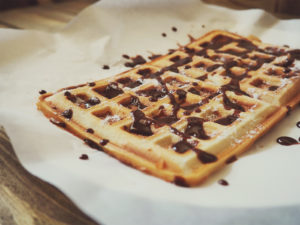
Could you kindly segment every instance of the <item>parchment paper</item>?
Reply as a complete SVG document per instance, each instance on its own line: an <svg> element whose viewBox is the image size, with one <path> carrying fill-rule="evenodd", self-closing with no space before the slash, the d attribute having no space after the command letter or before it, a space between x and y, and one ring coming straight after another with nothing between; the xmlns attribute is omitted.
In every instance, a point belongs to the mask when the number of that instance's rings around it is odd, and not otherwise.
<svg viewBox="0 0 300 225"><path fill-rule="evenodd" d="M298 139L300 131L295 125L300 119L300 108L296 109L270 132L256 143L250 150L236 161L211 177L204 185L194 188L182 188L147 175L126 166L104 153L92 150L79 139L50 123L36 108L39 90L43 89L52 92L64 87L97 80L125 70L122 54L148 56L152 53L163 54L170 48L176 48L178 44L186 44L189 40L187 34L198 37L211 30L220 29L236 32L242 35L256 35L265 42L281 45L287 44L294 48L300 48L300 19L280 20L260 10L248 10L238 11L205 4L200 1L119 0L111 1L104 0L84 10L63 30L57 33L0 29L0 124L4 125L12 141L17 154L25 167L34 174L54 184L68 195L79 207L98 221L107 224L263 224L296 224L300 219L300 181L299 177L300 165L300 156L299 145L284 147L276 144L276 138L283 135L288 135ZM229 181L229 186L221 186L217 182L221 177ZM89 161L80 160L79 156L83 153L89 155ZM101 68L105 63L112 68L106 71ZM177 32L171 31L173 26L177 28ZM168 37L162 37L163 31Z"/></svg>

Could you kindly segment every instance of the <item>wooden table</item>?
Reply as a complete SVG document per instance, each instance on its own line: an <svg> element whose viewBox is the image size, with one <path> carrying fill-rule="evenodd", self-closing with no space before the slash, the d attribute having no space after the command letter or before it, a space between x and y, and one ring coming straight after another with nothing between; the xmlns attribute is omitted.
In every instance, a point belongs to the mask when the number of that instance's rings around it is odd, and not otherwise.
<svg viewBox="0 0 300 225"><path fill-rule="evenodd" d="M86 215L67 197L59 190L50 184L45 182L26 171L19 161L2 126L0 128L0 224L3 225L49 225L94 225L99 224ZM49 2L32 7L22 8L4 11L0 11L0 28L33 29L47 31L57 31L61 29L80 11L92 3L96 2L96 0L75 0L58 3L53 3Z"/></svg>

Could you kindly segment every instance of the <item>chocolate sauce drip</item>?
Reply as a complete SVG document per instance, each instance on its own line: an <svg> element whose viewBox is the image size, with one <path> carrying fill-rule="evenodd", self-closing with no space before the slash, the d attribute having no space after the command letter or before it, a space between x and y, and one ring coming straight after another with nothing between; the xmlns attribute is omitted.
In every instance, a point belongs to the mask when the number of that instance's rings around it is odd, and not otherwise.
<svg viewBox="0 0 300 225"><path fill-rule="evenodd" d="M267 74L271 76L280 76L284 75L282 71L270 68L266 71L266 75Z"/></svg>
<svg viewBox="0 0 300 225"><path fill-rule="evenodd" d="M297 60L300 60L300 49L296 49L292 50L288 51L288 52L292 57L293 58Z"/></svg>
<svg viewBox="0 0 300 225"><path fill-rule="evenodd" d="M250 83L252 85L259 88L260 87L263 85L264 85L264 81L261 79L256 79Z"/></svg>
<svg viewBox="0 0 300 225"><path fill-rule="evenodd" d="M146 60L140 55L135 56L137 57L132 57L130 58L132 62L126 62L124 65L127 67L135 67L136 65L140 65L146 63Z"/></svg>
<svg viewBox="0 0 300 225"><path fill-rule="evenodd" d="M84 138L84 142L90 147L97 150L102 151L103 151L102 147L98 145L98 144L91 140L86 138L85 140Z"/></svg>
<svg viewBox="0 0 300 225"><path fill-rule="evenodd" d="M107 65L103 65L102 69L107 70L109 70L111 68Z"/></svg>
<svg viewBox="0 0 300 225"><path fill-rule="evenodd" d="M214 64L214 65L207 67L206 70L207 72L211 72L218 68L222 66L223 65L218 64Z"/></svg>
<svg viewBox="0 0 300 225"><path fill-rule="evenodd" d="M132 124L129 129L129 132L145 136L151 136L153 133L151 129L151 125L154 122L147 118L143 112L139 110L136 110L132 112L133 120L134 120Z"/></svg>
<svg viewBox="0 0 300 225"><path fill-rule="evenodd" d="M79 158L79 159L84 160L88 160L89 159L88 155L84 154L82 154Z"/></svg>
<svg viewBox="0 0 300 225"><path fill-rule="evenodd" d="M234 75L228 75L231 77L231 81L227 84L222 86L221 89L221 90L224 94L227 91L231 91L238 95L243 95L250 96L247 93L240 89L240 86L239 81L247 76L248 75L242 75L238 77L237 77ZM227 74L229 74L228 72Z"/></svg>
<svg viewBox="0 0 300 225"><path fill-rule="evenodd" d="M144 68L146 69L141 69L137 71L137 74L141 75L146 78L147 78L152 74L152 70L149 68Z"/></svg>
<svg viewBox="0 0 300 225"><path fill-rule="evenodd" d="M199 107L200 106L199 103L194 103L196 104L184 105L186 106L181 106L182 109L189 110L193 110Z"/></svg>
<svg viewBox="0 0 300 225"><path fill-rule="evenodd" d="M140 86L142 83L142 81L138 80L134 81L128 77L124 77L126 78L121 78L117 80L117 82L123 84L125 88L126 87L133 88Z"/></svg>
<svg viewBox="0 0 300 225"><path fill-rule="evenodd" d="M166 67L162 70L165 71L180 72L178 70L178 67L182 66L191 62L192 62L192 57L188 57L190 56L183 58L178 60L171 65L167 67Z"/></svg>
<svg viewBox="0 0 300 225"><path fill-rule="evenodd" d="M203 75L195 79L197 79L203 81L207 79L208 77L208 75L206 74L204 75Z"/></svg>
<svg viewBox="0 0 300 225"><path fill-rule="evenodd" d="M92 106L99 104L101 101L96 97L92 97L90 98L85 102L88 104ZM87 108L91 107L89 106L90 107L85 107Z"/></svg>
<svg viewBox="0 0 300 225"><path fill-rule="evenodd" d="M164 37L168 36L165 34L167 33L165 33L160 34Z"/></svg>
<svg viewBox="0 0 300 225"><path fill-rule="evenodd" d="M186 182L184 178L179 176L175 176L174 180L174 184L182 187L189 187L188 183Z"/></svg>
<svg viewBox="0 0 300 225"><path fill-rule="evenodd" d="M213 38L210 42L205 42L201 44L200 43L200 47L207 48L215 50L219 49L224 46L232 42L233 40L234 42L234 39L223 35L217 35L217 36Z"/></svg>
<svg viewBox="0 0 300 225"><path fill-rule="evenodd" d="M209 58L209 56L207 50L208 49L203 49L198 51L197 52L196 50L195 55L204 57L205 58Z"/></svg>
<svg viewBox="0 0 300 225"><path fill-rule="evenodd" d="M180 55L175 55L177 56L174 56L169 59L170 61L175 62L181 59Z"/></svg>
<svg viewBox="0 0 300 225"><path fill-rule="evenodd" d="M96 83L95 82L91 82L87 84L91 87L92 87L96 85Z"/></svg>
<svg viewBox="0 0 300 225"><path fill-rule="evenodd" d="M189 48L185 46L184 49L185 52L190 55L190 56L195 54L196 50L192 48Z"/></svg>
<svg viewBox="0 0 300 225"><path fill-rule="evenodd" d="M124 106L130 109L132 108L143 109L147 106L143 104L142 104L139 99L139 98L135 96L131 96L130 99L130 101L127 101L122 103L120 103Z"/></svg>
<svg viewBox="0 0 300 225"><path fill-rule="evenodd" d="M47 93L45 90L40 90L39 93L41 95Z"/></svg>
<svg viewBox="0 0 300 225"><path fill-rule="evenodd" d="M295 139L291 137L286 136L282 136L282 137L277 138L277 143L281 145L289 146L290 145L299 144L299 142Z"/></svg>
<svg viewBox="0 0 300 225"><path fill-rule="evenodd" d="M271 91L276 91L279 87L280 86L271 86L267 89Z"/></svg>
<svg viewBox="0 0 300 225"><path fill-rule="evenodd" d="M59 121L53 118L50 118L50 122L57 126L64 128L66 128L67 124L66 126L66 123Z"/></svg>
<svg viewBox="0 0 300 225"><path fill-rule="evenodd" d="M231 109L235 109L239 111L245 112L244 108L240 105L231 101L228 97L224 91L223 96L223 102L225 109L229 110Z"/></svg>
<svg viewBox="0 0 300 225"><path fill-rule="evenodd" d="M68 119L71 119L73 114L73 113L72 109L68 109L68 110L63 111L61 115Z"/></svg>
<svg viewBox="0 0 300 225"><path fill-rule="evenodd" d="M277 66L284 67L286 67L284 68L289 67L294 63L295 59L292 57L286 57L288 58L283 61L279 63L274 64Z"/></svg>
<svg viewBox="0 0 300 225"><path fill-rule="evenodd" d="M229 116L222 118L219 119L213 122L226 126L227 126L231 124L237 119L239 118L238 116L234 115L229 115Z"/></svg>
<svg viewBox="0 0 300 225"><path fill-rule="evenodd" d="M160 57L161 56L163 55L160 54L152 54L152 55L148 57L148 59L153 60Z"/></svg>
<svg viewBox="0 0 300 225"><path fill-rule="evenodd" d="M72 94L68 91L67 90L64 94L64 97L65 95L67 99L74 103L76 102L76 96Z"/></svg>
<svg viewBox="0 0 300 225"><path fill-rule="evenodd" d="M196 148L195 147L195 146L188 142L187 141L188 137L189 139L190 137L188 134L181 132L175 128L173 127L171 127L171 132L183 138L183 139L172 146L172 147L175 151L179 153L183 153L189 150L190 149L194 151L197 155L197 157L203 164L210 163L217 161L218 159L215 155L208 153L200 149ZM199 119L201 118L197 118L195 119ZM195 145L197 144L196 142Z"/></svg>
<svg viewBox="0 0 300 225"><path fill-rule="evenodd" d="M86 129L86 132L93 134L94 132L95 131L91 128L87 128L89 129Z"/></svg>
<svg viewBox="0 0 300 225"><path fill-rule="evenodd" d="M202 62L198 62L200 63L194 64L194 67L198 68L202 68L206 67L206 64Z"/></svg>
<svg viewBox="0 0 300 225"><path fill-rule="evenodd" d="M238 41L238 45L236 46L249 50L247 51L252 51L257 49L257 46L250 41L249 40L241 39L239 40Z"/></svg>
<svg viewBox="0 0 300 225"><path fill-rule="evenodd" d="M177 96L178 94L178 99L182 101L184 101L186 98L187 92L181 89L177 89L176 92Z"/></svg>
<svg viewBox="0 0 300 225"><path fill-rule="evenodd" d="M176 27L172 27L172 31L175 32L177 32L177 28Z"/></svg>
<svg viewBox="0 0 300 225"><path fill-rule="evenodd" d="M164 110L161 110L159 114L153 117L154 120L158 122L158 124L164 125L165 124L171 125L172 124L179 120L176 115L172 114L170 115L166 114Z"/></svg>
<svg viewBox="0 0 300 225"><path fill-rule="evenodd" d="M113 98L123 93L122 89L119 88L117 83L113 82L109 84L104 88L104 91L102 88L94 89L96 92L109 99Z"/></svg>
<svg viewBox="0 0 300 225"><path fill-rule="evenodd" d="M190 117L188 118L187 119L187 123L188 121L187 127L185 130L185 134L191 136L204 140L207 140L211 138L206 134L206 133L203 126L204 121L202 118L194 117Z"/></svg>
<svg viewBox="0 0 300 225"><path fill-rule="evenodd" d="M221 178L218 182L219 184L224 186L228 186L229 184L226 180L222 179Z"/></svg>
<svg viewBox="0 0 300 225"><path fill-rule="evenodd" d="M298 121L296 125L299 129L300 127L300 121Z"/></svg>
<svg viewBox="0 0 300 225"><path fill-rule="evenodd" d="M192 87L187 90L193 94L198 95L200 95L200 93L196 88Z"/></svg>
<svg viewBox="0 0 300 225"><path fill-rule="evenodd" d="M218 159L215 155L208 153L202 150L198 149L196 149L195 147L194 152L196 152L198 158L202 163L206 164L216 162Z"/></svg>
<svg viewBox="0 0 300 225"><path fill-rule="evenodd" d="M233 156L229 158L226 160L226 164L229 164L234 162L238 159L237 158L234 154Z"/></svg>
<svg viewBox="0 0 300 225"><path fill-rule="evenodd" d="M150 89L141 90L136 93L139 95L140 95L148 97L150 96L149 100L153 102L155 102L159 99L162 98L167 95L168 91L167 90L163 88L160 90L154 87Z"/></svg>
<svg viewBox="0 0 300 225"><path fill-rule="evenodd" d="M122 57L126 59L130 59L129 55L125 54L123 54Z"/></svg>
<svg viewBox="0 0 300 225"><path fill-rule="evenodd" d="M194 148L194 146L189 143L184 139L178 142L173 145L172 144L172 149L179 153L184 153L189 150Z"/></svg>
<svg viewBox="0 0 300 225"><path fill-rule="evenodd" d="M101 145L104 146L108 143L109 143L109 140L107 139L102 139L100 142Z"/></svg>
<svg viewBox="0 0 300 225"><path fill-rule="evenodd" d="M267 47L264 49L258 49L258 51L259 51L266 54L270 54L279 57L277 56L282 56L287 54L287 52L283 49L282 49L275 47Z"/></svg>

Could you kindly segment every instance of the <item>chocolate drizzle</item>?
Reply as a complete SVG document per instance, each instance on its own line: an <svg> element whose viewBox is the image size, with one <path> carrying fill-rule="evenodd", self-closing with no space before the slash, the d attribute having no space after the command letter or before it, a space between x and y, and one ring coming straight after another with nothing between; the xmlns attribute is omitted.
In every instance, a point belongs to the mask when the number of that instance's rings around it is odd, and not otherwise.
<svg viewBox="0 0 300 225"><path fill-rule="evenodd" d="M97 88L93 90L95 91L101 95L109 99L113 98L123 93L122 89L119 88L117 83L113 82L109 84L103 89L104 88Z"/></svg>
<svg viewBox="0 0 300 225"><path fill-rule="evenodd" d="M130 109L143 109L147 106L146 105L142 104L139 99L138 97L134 96L130 96L129 102L128 100L124 102L120 103L124 106Z"/></svg>
<svg viewBox="0 0 300 225"><path fill-rule="evenodd" d="M142 85L142 81L140 80L133 81L133 80L128 77L124 77L126 78L121 78L117 80L117 82L123 84L124 87L134 88L139 86Z"/></svg>
<svg viewBox="0 0 300 225"><path fill-rule="evenodd" d="M295 139L291 137L286 136L282 136L282 137L277 138L277 142L278 144L287 146L292 145L299 144L299 142Z"/></svg>
<svg viewBox="0 0 300 225"><path fill-rule="evenodd" d="M229 184L226 180L222 179L221 178L218 182L219 184L224 186L228 186Z"/></svg>
<svg viewBox="0 0 300 225"><path fill-rule="evenodd" d="M88 155L84 154L82 154L79 158L79 159L84 160L88 160L89 159Z"/></svg>
<svg viewBox="0 0 300 225"><path fill-rule="evenodd" d="M210 138L206 133L203 126L204 121L202 118L194 117L191 117L187 118L187 123L188 121L187 127L185 130L185 134L191 136L195 137L199 139L206 140L210 139Z"/></svg>
<svg viewBox="0 0 300 225"><path fill-rule="evenodd" d="M61 115L64 117L68 119L71 119L73 114L73 113L72 109L68 109L68 110L63 111Z"/></svg>
<svg viewBox="0 0 300 225"><path fill-rule="evenodd" d="M231 101L226 94L227 93L223 93L223 101L225 109L229 110L230 109L234 109L240 111L245 112L244 108L240 105Z"/></svg>
<svg viewBox="0 0 300 225"><path fill-rule="evenodd" d="M129 130L129 132L145 136L151 136L153 133L151 129L151 124L153 124L153 121L146 117L144 113L140 110L136 110L131 113L133 118L133 122L130 127Z"/></svg>
<svg viewBox="0 0 300 225"><path fill-rule="evenodd" d="M98 145L98 144L91 140L86 138L87 139L84 139L85 144L86 144L90 147L97 150L102 151L103 151L102 147Z"/></svg>
<svg viewBox="0 0 300 225"><path fill-rule="evenodd" d="M185 140L182 140L176 143L177 144L172 145L172 149L179 153L184 153L190 149L192 149L195 147L189 143Z"/></svg>
<svg viewBox="0 0 300 225"><path fill-rule="evenodd" d="M64 128L66 128L67 124L66 126L66 123L59 121L53 118L50 118L50 122L57 126Z"/></svg>
<svg viewBox="0 0 300 225"><path fill-rule="evenodd" d="M41 95L46 94L44 93L48 93L44 90L40 90L39 93Z"/></svg>
<svg viewBox="0 0 300 225"><path fill-rule="evenodd" d="M229 158L226 160L226 164L229 164L234 162L238 159L237 158L234 154L233 156Z"/></svg>
<svg viewBox="0 0 300 225"><path fill-rule="evenodd" d="M182 187L189 187L188 183L186 182L184 178L179 176L175 176L174 180L174 184Z"/></svg>
<svg viewBox="0 0 300 225"><path fill-rule="evenodd" d="M229 116L222 118L219 119L215 121L214 122L219 124L227 126L228 125L232 124L235 120L239 118L238 116L234 115L229 115Z"/></svg>
<svg viewBox="0 0 300 225"><path fill-rule="evenodd" d="M102 139L100 142L101 145L104 146L109 143L109 140L107 139Z"/></svg>
<svg viewBox="0 0 300 225"><path fill-rule="evenodd" d="M140 65L146 63L146 60L140 55L135 56L137 57L130 57L131 61L132 62L126 62L124 65L127 67L132 67L132 68L138 65Z"/></svg>
<svg viewBox="0 0 300 225"><path fill-rule="evenodd" d="M214 162L218 160L218 158L214 155L206 152L202 150L197 148L186 140L191 137L188 134L181 132L175 128L173 127L171 127L171 131L175 134L183 138L182 139L182 140L174 144L172 147L176 152L180 153L184 153L189 150L193 150L197 155L197 157L201 162L205 164Z"/></svg>
<svg viewBox="0 0 300 225"><path fill-rule="evenodd" d="M164 88L160 89L158 89L154 87L152 88L138 91L137 94L140 95L148 97L150 97L149 100L153 102L155 102L159 99L162 98L167 95L168 91Z"/></svg>

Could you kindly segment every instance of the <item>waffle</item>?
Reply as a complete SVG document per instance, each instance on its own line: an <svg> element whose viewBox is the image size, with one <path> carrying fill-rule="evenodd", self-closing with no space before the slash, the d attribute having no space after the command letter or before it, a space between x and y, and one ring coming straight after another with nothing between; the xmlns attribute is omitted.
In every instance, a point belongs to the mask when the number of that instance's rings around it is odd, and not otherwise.
<svg viewBox="0 0 300 225"><path fill-rule="evenodd" d="M108 153L121 161L142 171L182 186L194 186L199 184L213 172L250 147L252 143L266 132L300 101L300 72L296 65L300 59L300 50L294 50L262 43L257 38L245 38L235 34L216 30L176 50L130 70L109 78L59 90L55 93L46 93L41 95L37 106L52 123L83 139L86 144L92 148Z"/></svg>

